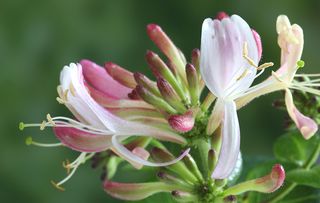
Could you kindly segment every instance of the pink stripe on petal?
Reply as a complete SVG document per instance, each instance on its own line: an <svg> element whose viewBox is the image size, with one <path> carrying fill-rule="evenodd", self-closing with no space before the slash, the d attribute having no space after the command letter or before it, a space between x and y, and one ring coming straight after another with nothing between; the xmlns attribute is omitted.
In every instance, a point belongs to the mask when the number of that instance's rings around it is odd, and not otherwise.
<svg viewBox="0 0 320 203"><path fill-rule="evenodd" d="M262 54L262 44L260 35L253 29L252 28L252 32L257 46L258 52L258 58L260 61Z"/></svg>
<svg viewBox="0 0 320 203"><path fill-rule="evenodd" d="M88 60L82 60L80 63L82 67L83 74L86 81L96 89L116 99L124 98L128 98L128 94L132 91L131 89L124 86L116 81L109 75L105 69L94 63Z"/></svg>
<svg viewBox="0 0 320 203"><path fill-rule="evenodd" d="M294 121L297 127L300 131L304 138L307 139L311 138L317 131L318 130L318 126L315 121L308 117L304 115L296 108L294 104L292 95L289 89L286 89L285 100L286 105L288 113L293 121Z"/></svg>
<svg viewBox="0 0 320 203"><path fill-rule="evenodd" d="M103 151L109 148L111 144L111 137L107 135L99 135L93 134L79 130L74 128L66 127L54 127L53 130L56 136L63 144L72 149L77 151L84 152L98 152Z"/></svg>
<svg viewBox="0 0 320 203"><path fill-rule="evenodd" d="M216 167L212 175L212 178L217 179L224 179L228 177L232 172L236 164L239 155L240 149L240 131L236 108L234 101L226 101L224 111L224 118L222 122L222 144L221 149Z"/></svg>

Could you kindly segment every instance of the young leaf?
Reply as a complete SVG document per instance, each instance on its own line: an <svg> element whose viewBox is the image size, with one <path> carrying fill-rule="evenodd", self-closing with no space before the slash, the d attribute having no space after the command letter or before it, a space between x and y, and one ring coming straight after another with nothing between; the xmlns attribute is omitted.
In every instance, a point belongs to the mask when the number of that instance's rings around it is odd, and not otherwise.
<svg viewBox="0 0 320 203"><path fill-rule="evenodd" d="M277 159L283 162L292 163L299 166L303 166L310 156L312 152L313 152L319 141L318 138L320 136L315 136L309 140L305 140L301 135L299 132L295 131L286 134L278 138L278 139L274 145L274 153Z"/></svg>
<svg viewBox="0 0 320 203"><path fill-rule="evenodd" d="M298 169L290 171L287 174L287 180L293 182L303 185L309 186L317 188L320 188L320 165L318 165L313 168L308 170L306 169Z"/></svg>

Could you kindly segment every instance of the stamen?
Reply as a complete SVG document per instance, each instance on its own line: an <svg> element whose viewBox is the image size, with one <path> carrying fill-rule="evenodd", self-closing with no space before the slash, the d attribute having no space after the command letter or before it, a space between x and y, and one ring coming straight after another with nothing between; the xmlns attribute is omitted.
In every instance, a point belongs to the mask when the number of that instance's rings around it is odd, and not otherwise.
<svg viewBox="0 0 320 203"><path fill-rule="evenodd" d="M319 77L320 75L320 74L295 74L295 77Z"/></svg>
<svg viewBox="0 0 320 203"><path fill-rule="evenodd" d="M56 101L57 100L59 104L65 104L67 102L59 97L56 97Z"/></svg>
<svg viewBox="0 0 320 203"><path fill-rule="evenodd" d="M47 114L47 119L50 124L52 124L52 126L55 126L56 125L52 118L50 114Z"/></svg>
<svg viewBox="0 0 320 203"><path fill-rule="evenodd" d="M41 126L40 124L40 129L41 131L45 129L47 122L46 121L42 121Z"/></svg>
<svg viewBox="0 0 320 203"><path fill-rule="evenodd" d="M63 144L61 143L53 143L49 144L45 143L41 143L33 141L32 137L30 136L28 137L27 137L25 141L26 145L33 145L41 147L56 147L63 146Z"/></svg>
<svg viewBox="0 0 320 203"><path fill-rule="evenodd" d="M263 70L267 68L271 67L275 64L272 62L268 62L266 63L265 63L261 65L258 67L257 66L257 70Z"/></svg>
<svg viewBox="0 0 320 203"><path fill-rule="evenodd" d="M70 83L69 87L71 94L75 97L76 96L76 92L74 86L73 87L72 83Z"/></svg>
<svg viewBox="0 0 320 203"><path fill-rule="evenodd" d="M68 159L66 159L66 160L62 162L62 166L66 169L68 175L69 173L70 175L70 165L69 167L70 163Z"/></svg>
<svg viewBox="0 0 320 203"><path fill-rule="evenodd" d="M65 190L61 185L68 181L74 174L77 169L80 165L84 163L94 155L96 153L91 153L90 155L86 156L87 153L86 152L82 152L76 160L70 164L65 165L64 167L68 169L71 169L71 171L64 179L57 183L53 181L51 181L52 185L58 189L58 190L65 191Z"/></svg>

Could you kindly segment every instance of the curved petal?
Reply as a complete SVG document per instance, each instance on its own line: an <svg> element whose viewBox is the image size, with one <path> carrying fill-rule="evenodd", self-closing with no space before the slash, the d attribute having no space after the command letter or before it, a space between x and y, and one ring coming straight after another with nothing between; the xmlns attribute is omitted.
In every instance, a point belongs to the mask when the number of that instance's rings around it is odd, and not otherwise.
<svg viewBox="0 0 320 203"><path fill-rule="evenodd" d="M295 123L297 127L300 131L304 138L307 139L311 138L317 131L318 130L318 126L315 122L315 121L308 117L302 114L295 106L293 100L292 95L289 89L286 89L285 100L286 105L288 113L291 118Z"/></svg>
<svg viewBox="0 0 320 203"><path fill-rule="evenodd" d="M103 151L111 147L111 136L93 134L69 127L54 127L53 130L56 136L63 144L72 149L77 151L84 152L98 152Z"/></svg>
<svg viewBox="0 0 320 203"><path fill-rule="evenodd" d="M224 179L228 177L232 172L236 164L239 155L240 149L240 131L236 108L234 101L226 101L225 104L224 114L224 118L222 124L222 144L221 149L216 167L212 175L212 178L217 179Z"/></svg>
<svg viewBox="0 0 320 203"><path fill-rule="evenodd" d="M190 149L185 150L180 156L173 160L167 162L159 163L155 163L145 160L142 158L138 156L123 146L120 142L128 137L129 136L114 135L112 138L113 151L126 160L132 164L144 165L148 166L159 167L167 166L175 163L179 161L186 155L189 153Z"/></svg>
<svg viewBox="0 0 320 203"><path fill-rule="evenodd" d="M204 21L202 26L201 47L201 57L200 66L201 74L206 84L212 93L218 97L224 97L233 92L233 94L244 91L250 86L254 79L256 71L256 68L252 67L243 57L243 49L246 42L248 46L248 56L258 65L258 49L251 29L245 21L241 17L234 15L229 18L225 18L222 20L213 20L208 18ZM240 80L240 76L244 74L246 73L244 77ZM230 87L232 90L227 91ZM237 85L237 89L233 87Z"/></svg>
<svg viewBox="0 0 320 203"><path fill-rule="evenodd" d="M128 98L128 94L133 90L131 89L126 87L121 84L113 79L107 72L105 69L98 65L88 60L81 60L80 62L85 80L93 87L98 90L106 94L115 99L126 98Z"/></svg>

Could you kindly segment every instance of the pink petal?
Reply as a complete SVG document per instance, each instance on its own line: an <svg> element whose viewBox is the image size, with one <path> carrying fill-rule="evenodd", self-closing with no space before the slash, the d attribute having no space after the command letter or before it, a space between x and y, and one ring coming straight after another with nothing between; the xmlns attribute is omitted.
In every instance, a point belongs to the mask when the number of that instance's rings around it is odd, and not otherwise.
<svg viewBox="0 0 320 203"><path fill-rule="evenodd" d="M253 29L252 28L252 32L257 46L258 52L258 57L259 61L260 61L262 54L262 44L260 35Z"/></svg>
<svg viewBox="0 0 320 203"><path fill-rule="evenodd" d="M288 113L291 118L295 123L297 127L300 131L304 138L307 139L311 138L317 131L318 130L318 126L315 121L308 117L302 114L295 106L293 100L292 95L289 89L286 89L285 100L286 105Z"/></svg>
<svg viewBox="0 0 320 203"><path fill-rule="evenodd" d="M212 178L217 179L224 179L228 177L232 172L236 165L237 159L239 155L240 149L240 131L236 108L234 101L226 101L224 111L224 118L222 122L222 144L221 149L216 167L212 175Z"/></svg>
<svg viewBox="0 0 320 203"><path fill-rule="evenodd" d="M70 148L77 151L84 152L98 152L103 151L109 148L111 144L111 137L108 135L101 135L93 134L69 127L54 127L53 130L58 139L65 145Z"/></svg>
<svg viewBox="0 0 320 203"><path fill-rule="evenodd" d="M149 158L150 154L150 153L143 148L141 147L137 147L133 149L132 152L135 155L141 158L141 159L146 160ZM141 164L132 163L132 164L136 169L140 169L144 166Z"/></svg>
<svg viewBox="0 0 320 203"><path fill-rule="evenodd" d="M92 62L88 60L83 60L79 63L82 65L83 73L85 79L91 86L100 91L116 99L124 98L128 98L128 94L133 90L131 89L126 87L116 81L107 73L105 69Z"/></svg>

